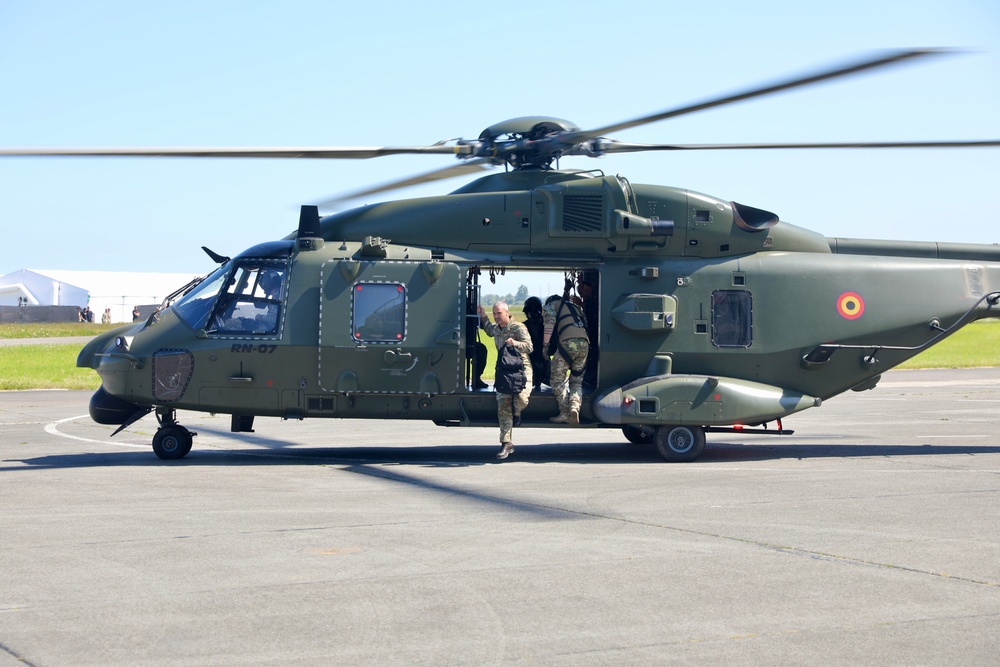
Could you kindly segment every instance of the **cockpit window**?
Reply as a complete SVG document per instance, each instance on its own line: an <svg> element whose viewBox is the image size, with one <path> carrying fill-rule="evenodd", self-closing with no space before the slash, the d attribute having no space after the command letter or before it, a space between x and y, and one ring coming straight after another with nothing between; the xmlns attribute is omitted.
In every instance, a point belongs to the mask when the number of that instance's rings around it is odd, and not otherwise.
<svg viewBox="0 0 1000 667"><path fill-rule="evenodd" d="M752 298L749 291L741 290L718 290L713 293L712 318L712 343L718 347L741 348L751 347L752 342Z"/></svg>
<svg viewBox="0 0 1000 667"><path fill-rule="evenodd" d="M204 279L197 287L173 304L172 310L189 326L195 329L203 328L206 320L216 302L216 298L227 276L230 267L226 265L221 267Z"/></svg>
<svg viewBox="0 0 1000 667"><path fill-rule="evenodd" d="M222 289L206 328L209 334L235 334L276 335L280 321L281 306L284 295L287 266L282 263L260 262L243 262L235 267Z"/></svg>

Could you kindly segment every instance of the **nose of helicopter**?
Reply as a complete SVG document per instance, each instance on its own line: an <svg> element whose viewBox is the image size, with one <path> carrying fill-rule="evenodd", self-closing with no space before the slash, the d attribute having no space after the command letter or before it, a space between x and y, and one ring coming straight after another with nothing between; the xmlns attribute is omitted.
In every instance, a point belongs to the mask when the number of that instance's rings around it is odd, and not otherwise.
<svg viewBox="0 0 1000 667"><path fill-rule="evenodd" d="M120 383L115 380L124 380L133 362L123 347L124 335L134 327L126 326L99 335L87 343L78 355L76 366L95 369L102 378L102 385L91 398L89 406L89 413L93 421L100 424L119 425L126 423L132 416L139 412L148 412L148 408L135 404L116 395L122 387L112 386Z"/></svg>
<svg viewBox="0 0 1000 667"><path fill-rule="evenodd" d="M103 354L107 353L114 346L116 339L127 331L133 327L125 326L99 334L89 341L81 350L77 357L76 366L82 368L91 368L97 370L100 364Z"/></svg>

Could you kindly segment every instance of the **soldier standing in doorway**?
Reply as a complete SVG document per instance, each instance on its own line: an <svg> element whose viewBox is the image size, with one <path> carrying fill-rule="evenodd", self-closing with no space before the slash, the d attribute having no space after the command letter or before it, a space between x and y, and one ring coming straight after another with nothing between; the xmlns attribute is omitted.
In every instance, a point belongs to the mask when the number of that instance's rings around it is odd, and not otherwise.
<svg viewBox="0 0 1000 667"><path fill-rule="evenodd" d="M573 426L579 425L579 414L582 401L583 378L589 347L586 319L581 307L571 301L568 294L569 283L563 296L553 295L547 298L543 312L545 329L543 342L548 352L552 354L550 383L560 409L560 414L549 420L555 423L567 423Z"/></svg>

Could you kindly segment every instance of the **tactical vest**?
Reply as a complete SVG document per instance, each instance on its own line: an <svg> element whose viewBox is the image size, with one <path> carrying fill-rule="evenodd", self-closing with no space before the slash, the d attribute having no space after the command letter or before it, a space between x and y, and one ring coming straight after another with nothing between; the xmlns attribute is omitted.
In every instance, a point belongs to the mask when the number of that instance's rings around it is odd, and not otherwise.
<svg viewBox="0 0 1000 667"><path fill-rule="evenodd" d="M563 342L575 338L580 338L589 340L586 328L586 320L580 307L569 301L558 299L550 303L557 316L553 332L558 335L559 342Z"/></svg>

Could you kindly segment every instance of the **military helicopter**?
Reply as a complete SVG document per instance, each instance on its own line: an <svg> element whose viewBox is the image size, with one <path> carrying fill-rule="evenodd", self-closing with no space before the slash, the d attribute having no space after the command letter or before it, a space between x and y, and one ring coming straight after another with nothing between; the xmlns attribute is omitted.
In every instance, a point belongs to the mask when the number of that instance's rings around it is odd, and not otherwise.
<svg viewBox="0 0 1000 667"><path fill-rule="evenodd" d="M498 422L495 394L474 386L476 311L482 270L554 271L585 278L592 286L593 340L600 353L581 413L582 426L618 428L629 442L654 444L666 461L694 461L705 449L707 432L787 434L781 419L849 390L871 390L885 372L976 319L1000 316L1000 246L829 238L782 221L770 211L679 188L631 183L625 176L552 168L559 158L645 151L918 147L997 147L998 140L843 144L633 144L607 138L612 132L943 52L932 48L889 53L844 66L591 130L551 116L518 118L491 125L475 140L457 139L419 147L224 149L17 149L0 151L0 155L159 156L360 159L407 153L456 155L460 164L366 191L361 196L503 166L504 172L484 175L447 195L366 205L320 218L317 206L302 206L297 231L280 240L258 244L229 259L206 249L220 267L171 295L149 320L99 335L82 349L76 365L95 369L103 382L89 404L92 420L124 429L153 411L159 424L151 444L160 459L178 459L190 452L194 434L177 421L178 410L231 414L232 432L252 432L254 417L307 418L424 419L444 426L486 426ZM535 389L521 426L546 426L558 410L551 391Z"/></svg>

